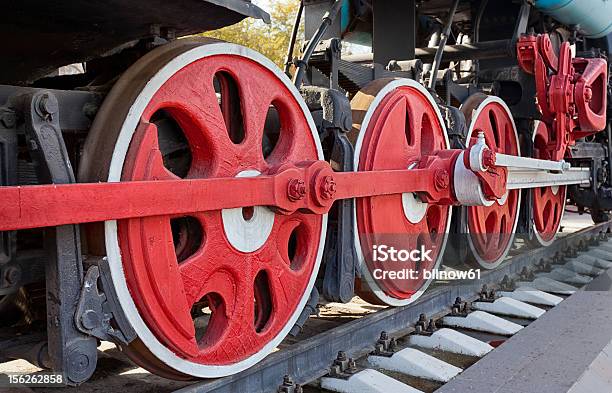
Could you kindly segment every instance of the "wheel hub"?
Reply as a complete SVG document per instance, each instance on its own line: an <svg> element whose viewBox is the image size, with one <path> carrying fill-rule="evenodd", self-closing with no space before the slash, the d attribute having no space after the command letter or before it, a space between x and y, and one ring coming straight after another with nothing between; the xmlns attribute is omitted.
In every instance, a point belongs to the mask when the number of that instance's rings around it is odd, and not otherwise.
<svg viewBox="0 0 612 393"><path fill-rule="evenodd" d="M275 214L268 208L264 206L256 206L243 208L225 209L222 210L223 229L229 243L237 250L243 252L254 252L265 244L269 237L274 225ZM239 173L236 177L255 177L261 174L258 170L247 170Z"/></svg>
<svg viewBox="0 0 612 393"><path fill-rule="evenodd" d="M427 212L428 207L427 203L422 201L416 193L402 193L402 205L404 214L407 220L412 224L416 224L423 220ZM417 164L413 164L409 166L409 170L410 169L414 168Z"/></svg>

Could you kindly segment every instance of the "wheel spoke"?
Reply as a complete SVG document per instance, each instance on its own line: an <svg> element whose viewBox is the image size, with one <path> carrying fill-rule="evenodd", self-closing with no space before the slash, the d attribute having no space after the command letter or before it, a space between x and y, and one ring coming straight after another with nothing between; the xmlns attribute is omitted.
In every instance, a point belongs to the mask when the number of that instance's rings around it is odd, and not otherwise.
<svg viewBox="0 0 612 393"><path fill-rule="evenodd" d="M317 217L299 212L288 216L277 216L271 235L271 241L267 242L257 254L258 260L261 264L259 268L265 268L271 276L284 278L288 281L283 283L283 292L292 292L294 297L300 290L299 280L309 275L309 267L305 262L313 257L312 249L307 246L316 239L319 231Z"/></svg>
<svg viewBox="0 0 612 393"><path fill-rule="evenodd" d="M423 127L429 127L429 125L425 124L426 116L426 107L413 103L407 102L408 127L410 128L406 130L406 135L410 134L410 147L411 149L409 153L414 157L421 157L424 153L428 153L431 151L430 146L431 135L423 135L422 131Z"/></svg>
<svg viewBox="0 0 612 393"><path fill-rule="evenodd" d="M141 120L133 137L134 144L140 145L138 149L130 149L127 161L131 165L130 171L131 175L129 179L124 178L124 180L175 180L179 178L164 166L162 155L159 148L157 127L153 124Z"/></svg>
<svg viewBox="0 0 612 393"><path fill-rule="evenodd" d="M203 361L210 358L223 359L241 358L250 353L253 345L258 345L262 340L256 336L254 325L255 316L253 303L254 299L253 280L250 269L241 270L239 280L234 275L233 280L223 276L220 270L217 274L215 284L223 283L227 290L216 286L209 289L223 297L222 306L213 311L214 325L214 331L207 330L200 344L201 350L198 358Z"/></svg>
<svg viewBox="0 0 612 393"><path fill-rule="evenodd" d="M266 247L257 255L256 260L253 266L255 276L261 272L265 272L265 280L263 280L263 285L262 292L271 298L274 314L285 314L293 299L303 292L305 284L303 278L308 273L303 271L293 271L282 252L273 245L277 242L271 242L270 246Z"/></svg>
<svg viewBox="0 0 612 393"><path fill-rule="evenodd" d="M396 158L392 161L389 161L390 165L393 161L393 170L400 168L411 158L420 156L420 146L415 143L414 130L414 125L416 121L413 117L419 114L408 113L407 102L405 97L394 104L386 117L381 117L380 121L384 121L384 137L377 140L381 145L381 151L383 151L391 157ZM420 118L418 122L420 125Z"/></svg>
<svg viewBox="0 0 612 393"><path fill-rule="evenodd" d="M233 302L228 311L227 332L227 337L224 341L224 345L229 346L223 351L233 351L237 353L248 353L249 341L256 340L254 323L255 319L254 306L254 278L248 271L242 281L242 285L237 286L235 295Z"/></svg>
<svg viewBox="0 0 612 393"><path fill-rule="evenodd" d="M267 115L272 106L274 98L276 97L276 92L265 86L255 85L248 88L240 89L241 96L240 98L244 121L245 135L245 140L244 144L247 149L256 151L261 154L261 148Z"/></svg>
<svg viewBox="0 0 612 393"><path fill-rule="evenodd" d="M511 154L514 152L506 144L506 139L508 139L508 133L513 133L513 130L508 129L507 125L509 122L509 118L502 113L499 107L496 106L491 109L491 113L496 126L493 129L497 137L493 140L497 142L495 147L497 152L502 152L507 154Z"/></svg>
<svg viewBox="0 0 612 393"><path fill-rule="evenodd" d="M499 244L502 233L503 228L501 226L502 220L502 216L499 211L494 212L490 212L492 213L494 218L492 221L493 225L487 234L488 238L487 244L490 250L494 251L499 248Z"/></svg>
<svg viewBox="0 0 612 393"><path fill-rule="evenodd" d="M179 268L182 283L188 304L193 305L208 293L213 292L219 294L225 301L230 300L233 293L233 273L234 269L214 254L210 247L205 246L195 254L180 263Z"/></svg>
<svg viewBox="0 0 612 393"><path fill-rule="evenodd" d="M190 176L193 177L226 175L229 169L227 163L239 159L229 136L225 121L214 86L213 77L216 68L206 64L196 64L193 73L176 73L156 92L143 117L149 119L160 109L167 111L177 122L183 131L189 143L193 160Z"/></svg>
<svg viewBox="0 0 612 393"><path fill-rule="evenodd" d="M139 256L148 263L144 265L138 266L134 274L138 277L147 277L148 288L143 284L140 288L144 291L151 291L157 300L156 307L160 307L164 316L176 326L185 338L191 339L194 335L193 324L189 313L191 306L188 302L182 285L180 285L181 280L168 218L160 216L129 220L126 224L128 234L141 233L141 241L135 244L131 243L124 245L129 248L129 255L143 253ZM161 326L165 321L159 321Z"/></svg>

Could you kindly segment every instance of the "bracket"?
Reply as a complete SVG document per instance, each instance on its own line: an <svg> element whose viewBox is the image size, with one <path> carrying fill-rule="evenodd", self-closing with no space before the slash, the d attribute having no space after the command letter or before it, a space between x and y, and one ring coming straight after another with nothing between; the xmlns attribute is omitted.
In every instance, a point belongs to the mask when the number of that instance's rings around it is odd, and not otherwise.
<svg viewBox="0 0 612 393"><path fill-rule="evenodd" d="M110 283L108 276L103 276L98 265L91 265L85 275L80 297L75 315L75 323L78 329L84 333L98 338L102 340L117 342L126 345L136 338L136 334L131 326L116 303L109 299L101 289L98 283L102 282L102 287L108 288ZM101 263L106 262L106 266L108 264L105 257Z"/></svg>
<svg viewBox="0 0 612 393"><path fill-rule="evenodd" d="M81 257L80 237L78 225L64 225L45 229L44 240L47 257L46 273L47 311L47 344L50 366L54 371L63 373L68 384L78 384L87 380L95 371L97 360L97 344L95 339L80 332L74 324L76 304L83 280L83 269ZM25 123L25 133L32 158L35 163L41 182L57 184L75 183L75 177L63 139L59 121L60 109L57 98L49 91L37 91L14 97L10 100L10 106L22 112Z"/></svg>

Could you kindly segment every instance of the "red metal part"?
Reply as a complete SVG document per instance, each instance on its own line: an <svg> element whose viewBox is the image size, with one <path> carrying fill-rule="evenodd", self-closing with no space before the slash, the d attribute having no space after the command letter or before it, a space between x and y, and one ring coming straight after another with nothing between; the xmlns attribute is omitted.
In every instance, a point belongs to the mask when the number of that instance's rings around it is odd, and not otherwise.
<svg viewBox="0 0 612 393"><path fill-rule="evenodd" d="M424 93L413 87L403 86L388 93L375 109L362 137L358 171L354 175L356 180L372 171L391 170L403 170L407 177L413 172L425 186L416 193L422 202L430 201L418 222L411 222L405 214L402 194L376 196L356 199L357 225L361 249L369 271L374 272L377 268L386 271L400 271L404 268L417 268L418 276L412 279L374 278L376 285L389 297L400 300L410 299L426 282L422 272L433 268L443 247L450 211L449 206L442 204L452 200L451 188L454 163L460 151L448 151L443 128L433 106ZM432 251L430 259L411 265L405 262L375 261L372 255L373 245L385 245L400 250L417 250L422 246ZM359 287L360 293L371 301L377 300L366 292L376 289L364 287L362 283ZM385 181L377 175L372 177L372 182L381 189L386 187ZM364 109L353 103L353 111ZM419 170L428 170L427 174L419 174ZM396 177L391 183L401 183ZM368 107L372 102L365 102Z"/></svg>
<svg viewBox="0 0 612 393"><path fill-rule="evenodd" d="M186 360L207 365L231 365L255 354L285 329L305 292L316 265L322 229L322 215L298 212L291 205L300 201L317 213L324 211L311 199L299 198L320 172L330 171L329 165L318 161L318 150L305 115L293 96L279 79L259 64L236 56L220 55L195 61L170 77L151 98L144 111L141 123L132 139L122 172L122 180L134 186L142 181L159 181L136 196L120 193L125 200L145 200L133 208L132 214L141 213L147 202L165 209L169 203L160 188L173 197L179 208L170 213L120 220L117 227L122 262L128 287L141 316L160 342ZM235 248L228 238L228 226L219 207L253 206L262 202L278 206L284 213L273 215L273 226L265 242L254 251L246 253ZM157 129L152 120L160 108L171 115L181 128L190 146L192 161L185 180L180 179L164 165ZM220 70L230 70L240 93L240 103L225 102L219 107L212 77ZM277 108L281 122L279 142L269 156L264 157L262 146L265 118L271 103ZM177 246L171 220L189 217L201 231L191 252ZM243 115L244 137L238 144L231 139L226 110L236 112L239 104ZM233 177L246 170L273 175L248 179ZM188 236L198 232L186 230L177 235ZM200 316L206 330L193 319ZM154 196L145 195L153 190Z"/></svg>
<svg viewBox="0 0 612 393"><path fill-rule="evenodd" d="M520 65L524 71L535 76L537 101L543 120L548 126L550 134L547 147L552 160L561 160L566 153L567 147L574 144L576 140L600 131L606 126L607 74L607 62L600 58L572 58L569 42L563 42L560 47L558 57L555 53L549 35L523 35L517 43L517 57Z"/></svg>
<svg viewBox="0 0 612 393"><path fill-rule="evenodd" d="M486 167L484 171L474 171L474 174L480 179L480 183L485 197L489 200L495 200L503 197L506 192L507 170L505 167L499 167L495 166L495 152L488 148L483 151L483 163ZM468 169L470 166L469 157L474 145L469 145L463 157L464 164ZM487 143L489 147L491 146Z"/></svg>
<svg viewBox="0 0 612 393"><path fill-rule="evenodd" d="M533 228L537 241L542 244L546 245L552 242L561 224L561 220L564 212L566 195L566 186L560 186L558 187L547 187L535 188L531 190L533 203ZM542 159L550 159L550 152L547 150L549 133L547 125L543 122L538 122L537 127L534 131L534 157Z"/></svg>
<svg viewBox="0 0 612 393"><path fill-rule="evenodd" d="M490 206L467 206L467 227L475 258L484 267L495 267L505 256L513 239L518 215L520 196L520 190L510 190L499 196L495 196L494 203ZM468 145L470 147L474 146L478 140L478 132L483 132L486 144L490 149L484 158L485 166L493 167L495 160L495 152L512 155L519 155L519 148L517 135L509 113L499 102L495 101L484 102L485 98L476 96L472 105L464 103L467 107L464 113L472 113L474 108L479 107L478 116L474 118L468 118L472 132ZM497 180L497 184L505 185L505 181ZM488 197L487 192L486 187L484 191ZM497 170L506 168L495 168Z"/></svg>
<svg viewBox="0 0 612 393"><path fill-rule="evenodd" d="M275 172L252 178L177 179L168 174L165 181L159 174L154 180L130 181L115 183L81 183L65 185L45 185L0 187L0 198L3 202L0 212L0 231L24 229L162 215L180 215L247 206L269 206L286 215L299 210L319 214L326 213L335 200L341 199L418 192L422 194L422 198L432 203L452 204L456 202L452 193L452 171L453 157L446 157L438 152L423 161L431 166L410 170L384 170L359 173L334 173L327 162L322 161L300 162L299 166L288 165ZM447 172L449 187L441 188L431 181L439 170ZM304 183L305 197L293 199L289 190L296 181ZM330 195L325 190L325 184L333 180L336 191ZM460 151L451 151L454 155Z"/></svg>

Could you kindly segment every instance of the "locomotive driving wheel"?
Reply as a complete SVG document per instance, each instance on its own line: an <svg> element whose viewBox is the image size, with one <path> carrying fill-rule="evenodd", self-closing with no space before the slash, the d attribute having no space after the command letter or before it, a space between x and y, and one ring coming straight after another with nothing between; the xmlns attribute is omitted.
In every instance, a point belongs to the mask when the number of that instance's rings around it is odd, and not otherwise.
<svg viewBox="0 0 612 393"><path fill-rule="evenodd" d="M89 227L88 244L90 251L107 254L118 302L139 337L124 349L135 362L159 374L176 378L225 376L248 368L272 351L293 327L311 293L320 263L327 220L327 216L297 212L290 215L279 214L264 205L203 212L194 211L191 215L150 217L105 222L103 228ZM324 159L311 115L294 86L268 59L244 47L212 40L200 41L179 40L148 53L125 72L107 97L96 118L86 145L79 175L80 181L128 181L260 176L287 164Z"/></svg>
<svg viewBox="0 0 612 393"><path fill-rule="evenodd" d="M541 187L530 190L532 197L532 222L531 224L534 236L533 240L536 245L546 246L551 244L555 239L555 235L559 230L565 207L567 190L567 186L551 186L549 187ZM534 121L533 144L533 154L535 158L550 160L552 158L547 147L550 140L551 131L545 123L540 121Z"/></svg>
<svg viewBox="0 0 612 393"><path fill-rule="evenodd" d="M362 276L355 285L360 296L373 303L399 306L411 303L423 293L431 281L423 273L439 266L448 235L451 207L425 203L417 193L407 193L399 195L387 195L356 199L355 208L356 231L355 236L355 247L360 258ZM431 95L419 83L406 79L382 79L373 82L358 93L351 103L357 136L355 144L355 170L362 171L404 169L413 169L424 156L449 147L445 126L440 113ZM419 252L417 260L402 260L398 252L396 261L384 260L374 253L374 248L382 252L381 246L407 251L429 251L426 258ZM403 278L384 277L385 272L403 272ZM408 276L410 268L417 274Z"/></svg>
<svg viewBox="0 0 612 393"><path fill-rule="evenodd" d="M467 239L470 252L468 260L485 269L492 269L499 266L510 250L516 232L519 215L521 195L520 190L510 190L501 198L496 200L489 206L468 206L463 208L464 225L467 233ZM511 113L505 103L500 98L483 94L474 94L467 99L460 108L466 118L469 127L466 142L467 147L476 144L480 131L484 134L485 141L488 147L498 153L519 156L520 152L518 136Z"/></svg>

